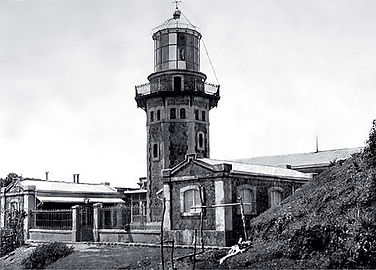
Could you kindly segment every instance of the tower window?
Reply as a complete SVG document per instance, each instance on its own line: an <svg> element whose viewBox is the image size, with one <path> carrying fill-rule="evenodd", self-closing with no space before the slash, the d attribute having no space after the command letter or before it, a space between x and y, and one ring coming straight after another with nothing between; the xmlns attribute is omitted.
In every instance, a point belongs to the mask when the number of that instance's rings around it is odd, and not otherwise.
<svg viewBox="0 0 376 270"><path fill-rule="evenodd" d="M150 114L150 122L153 122L154 120L154 111L151 111Z"/></svg>
<svg viewBox="0 0 376 270"><path fill-rule="evenodd" d="M202 121L206 121L206 112L204 111L202 111Z"/></svg>
<svg viewBox="0 0 376 270"><path fill-rule="evenodd" d="M199 120L199 111L198 110L194 110L195 120Z"/></svg>
<svg viewBox="0 0 376 270"><path fill-rule="evenodd" d="M153 158L154 160L159 158L159 147L158 143L154 143L153 146L153 151L152 155L153 153Z"/></svg>
<svg viewBox="0 0 376 270"><path fill-rule="evenodd" d="M199 132L198 135L198 139L197 137L198 143L198 149L200 150L204 150L204 134L203 132Z"/></svg>
<svg viewBox="0 0 376 270"><path fill-rule="evenodd" d="M174 77L174 91L181 91L181 81L182 83L181 77Z"/></svg>
<svg viewBox="0 0 376 270"><path fill-rule="evenodd" d="M157 120L158 122L161 118L161 111L159 110L157 110Z"/></svg>
<svg viewBox="0 0 376 270"><path fill-rule="evenodd" d="M180 111L180 119L186 119L186 110L183 108L181 108Z"/></svg>
<svg viewBox="0 0 376 270"><path fill-rule="evenodd" d="M171 108L170 111L170 119L176 119L176 109L175 108Z"/></svg>

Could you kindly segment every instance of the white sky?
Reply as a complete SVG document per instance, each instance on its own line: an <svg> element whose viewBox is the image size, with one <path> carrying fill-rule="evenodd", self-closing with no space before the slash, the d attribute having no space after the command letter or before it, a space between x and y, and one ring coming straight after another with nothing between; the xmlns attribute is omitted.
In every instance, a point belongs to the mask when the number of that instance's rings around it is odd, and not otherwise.
<svg viewBox="0 0 376 270"><path fill-rule="evenodd" d="M110 181L113 186L135 186L139 176L146 176L146 122L144 110L138 109L134 100L134 85L147 82L146 77L153 72L153 44L150 33L151 29L171 17L174 7L170 0L40 0L20 1L0 0L0 177L4 177L11 171L27 177L43 178L46 170L50 171L50 179L72 181L72 173L80 173L81 182L97 182ZM376 0L231 0L184 0L180 9L194 24L200 27L221 85L221 99L218 107L211 111L211 158L230 159L266 155L314 151L316 133L319 137L320 150L360 146L364 144L373 120L376 116ZM207 74L209 82L216 83L203 50L201 54L202 71Z"/></svg>

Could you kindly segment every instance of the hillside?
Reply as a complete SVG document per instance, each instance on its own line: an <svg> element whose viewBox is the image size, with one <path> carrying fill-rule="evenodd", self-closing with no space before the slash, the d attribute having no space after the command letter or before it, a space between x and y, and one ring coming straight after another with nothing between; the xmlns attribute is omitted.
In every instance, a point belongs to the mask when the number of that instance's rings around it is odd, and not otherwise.
<svg viewBox="0 0 376 270"><path fill-rule="evenodd" d="M221 268L370 268L376 268L376 168L370 165L369 159L366 153L359 153L344 161L338 161L330 168L305 185L292 196L283 201L281 206L275 208L265 212L253 220L251 238L253 246L249 251L229 259Z"/></svg>

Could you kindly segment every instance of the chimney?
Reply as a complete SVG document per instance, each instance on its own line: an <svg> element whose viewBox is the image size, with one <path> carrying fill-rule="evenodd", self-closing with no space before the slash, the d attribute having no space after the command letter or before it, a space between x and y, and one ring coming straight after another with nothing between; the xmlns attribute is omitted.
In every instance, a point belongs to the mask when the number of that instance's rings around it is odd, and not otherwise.
<svg viewBox="0 0 376 270"><path fill-rule="evenodd" d="M79 183L79 174L73 174L73 183Z"/></svg>

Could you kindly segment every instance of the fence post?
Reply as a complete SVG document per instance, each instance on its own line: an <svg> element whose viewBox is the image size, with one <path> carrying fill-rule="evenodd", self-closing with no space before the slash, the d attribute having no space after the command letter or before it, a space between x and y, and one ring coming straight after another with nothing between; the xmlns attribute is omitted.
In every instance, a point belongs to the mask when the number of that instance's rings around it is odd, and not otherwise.
<svg viewBox="0 0 376 270"><path fill-rule="evenodd" d="M72 242L77 242L77 238L78 220L78 211L80 207L79 205L74 205L76 206L72 206Z"/></svg>
<svg viewBox="0 0 376 270"><path fill-rule="evenodd" d="M100 217L100 211L103 206L103 204L101 203L96 203L94 204L93 205L93 234L94 242L98 242L100 241L99 237L99 233Z"/></svg>
<svg viewBox="0 0 376 270"><path fill-rule="evenodd" d="M36 188L33 184L29 186L25 186L24 189L24 210L26 213L26 215L23 221L24 222L23 226L24 234L24 240L27 240L29 236L29 231L31 224L31 217L30 219L31 210L35 210L35 192Z"/></svg>

